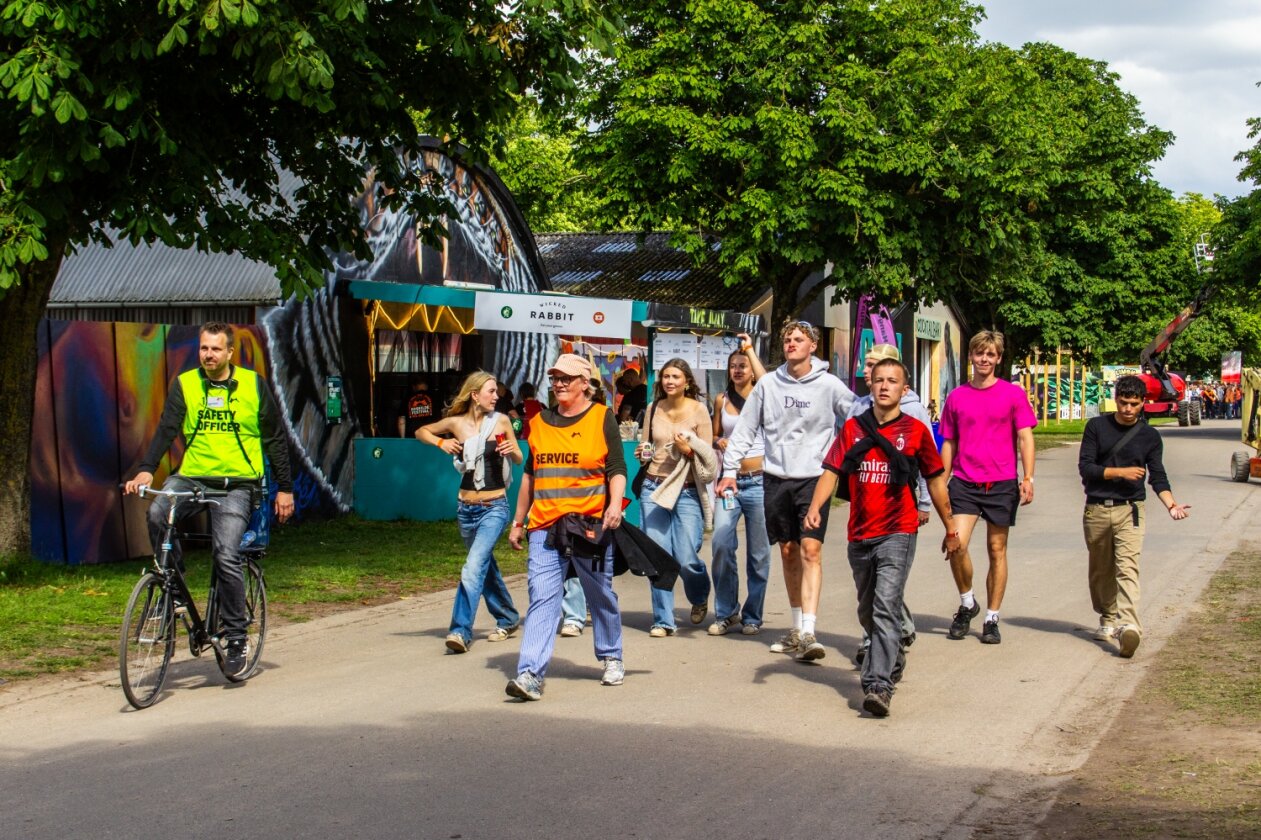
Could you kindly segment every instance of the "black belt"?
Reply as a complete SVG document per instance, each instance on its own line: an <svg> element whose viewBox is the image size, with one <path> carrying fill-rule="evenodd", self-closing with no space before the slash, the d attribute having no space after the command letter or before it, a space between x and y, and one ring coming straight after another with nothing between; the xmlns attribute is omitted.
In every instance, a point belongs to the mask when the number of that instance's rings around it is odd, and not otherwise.
<svg viewBox="0 0 1261 840"><path fill-rule="evenodd" d="M1132 522L1136 527L1139 523L1139 512L1138 505L1142 500L1134 500L1116 499L1093 497L1088 496L1086 500L1088 505L1100 505L1106 507L1116 507L1124 505L1129 505L1131 509Z"/></svg>

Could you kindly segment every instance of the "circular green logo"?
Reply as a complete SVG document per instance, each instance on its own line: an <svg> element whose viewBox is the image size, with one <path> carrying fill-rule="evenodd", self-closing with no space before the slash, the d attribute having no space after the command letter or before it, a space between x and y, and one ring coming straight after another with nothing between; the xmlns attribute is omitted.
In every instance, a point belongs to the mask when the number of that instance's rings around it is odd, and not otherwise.
<svg viewBox="0 0 1261 840"><path fill-rule="evenodd" d="M378 459L382 458L383 454L383 448L378 446L372 449L372 455L374 459Z"/></svg>
<svg viewBox="0 0 1261 840"><path fill-rule="evenodd" d="M506 319L511 318L513 314L513 309L509 306L506 305L501 308L500 312L502 317Z"/></svg>

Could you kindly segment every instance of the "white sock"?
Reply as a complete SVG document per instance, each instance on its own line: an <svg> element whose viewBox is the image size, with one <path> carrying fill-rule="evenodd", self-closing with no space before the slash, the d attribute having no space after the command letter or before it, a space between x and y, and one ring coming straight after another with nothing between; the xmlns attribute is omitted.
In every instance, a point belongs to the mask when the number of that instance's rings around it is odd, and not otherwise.
<svg viewBox="0 0 1261 840"><path fill-rule="evenodd" d="M985 622L999 622L999 612L992 610L987 610L986 615Z"/></svg>
<svg viewBox="0 0 1261 840"><path fill-rule="evenodd" d="M971 610L975 605L974 591L970 590L969 591L960 595L961 605Z"/></svg>
<svg viewBox="0 0 1261 840"><path fill-rule="evenodd" d="M817 620L817 614L807 614L803 613L801 619L801 627L802 635L810 634L814 634Z"/></svg>
<svg viewBox="0 0 1261 840"><path fill-rule="evenodd" d="M793 628L799 631L802 629L803 617L803 613L802 608L791 608Z"/></svg>

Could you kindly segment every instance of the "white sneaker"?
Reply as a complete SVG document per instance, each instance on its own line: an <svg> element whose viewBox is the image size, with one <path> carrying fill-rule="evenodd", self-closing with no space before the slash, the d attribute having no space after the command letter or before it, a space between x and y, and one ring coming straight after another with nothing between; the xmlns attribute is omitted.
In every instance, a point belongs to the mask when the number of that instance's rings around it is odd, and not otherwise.
<svg viewBox="0 0 1261 840"><path fill-rule="evenodd" d="M583 627L574 623L567 622L562 625L560 632L560 636L565 637L577 637L582 635Z"/></svg>
<svg viewBox="0 0 1261 840"><path fill-rule="evenodd" d="M1123 658L1131 658L1140 644L1141 636L1137 628L1132 625L1125 625L1118 630L1116 635L1120 645L1120 656Z"/></svg>
<svg viewBox="0 0 1261 840"><path fill-rule="evenodd" d="M623 684L625 675L624 663L621 659L609 658L604 660L604 672L600 683L605 686L618 686Z"/></svg>
<svg viewBox="0 0 1261 840"><path fill-rule="evenodd" d="M1113 641L1116 631L1115 626L1101 624L1093 634L1093 639L1100 641Z"/></svg>

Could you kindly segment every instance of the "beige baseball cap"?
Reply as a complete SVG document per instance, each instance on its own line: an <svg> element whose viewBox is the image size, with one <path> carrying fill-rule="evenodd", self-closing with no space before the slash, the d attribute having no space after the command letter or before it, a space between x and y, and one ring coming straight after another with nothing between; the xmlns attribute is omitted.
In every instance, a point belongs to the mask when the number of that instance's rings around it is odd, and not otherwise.
<svg viewBox="0 0 1261 840"><path fill-rule="evenodd" d="M553 366L548 369L548 374L560 374L568 376L581 376L585 380L592 377L590 363L579 355L568 353L559 356Z"/></svg>
<svg viewBox="0 0 1261 840"><path fill-rule="evenodd" d="M865 361L874 363L886 359L890 359L901 362L900 351L896 346L888 344L876 344L866 354Z"/></svg>

